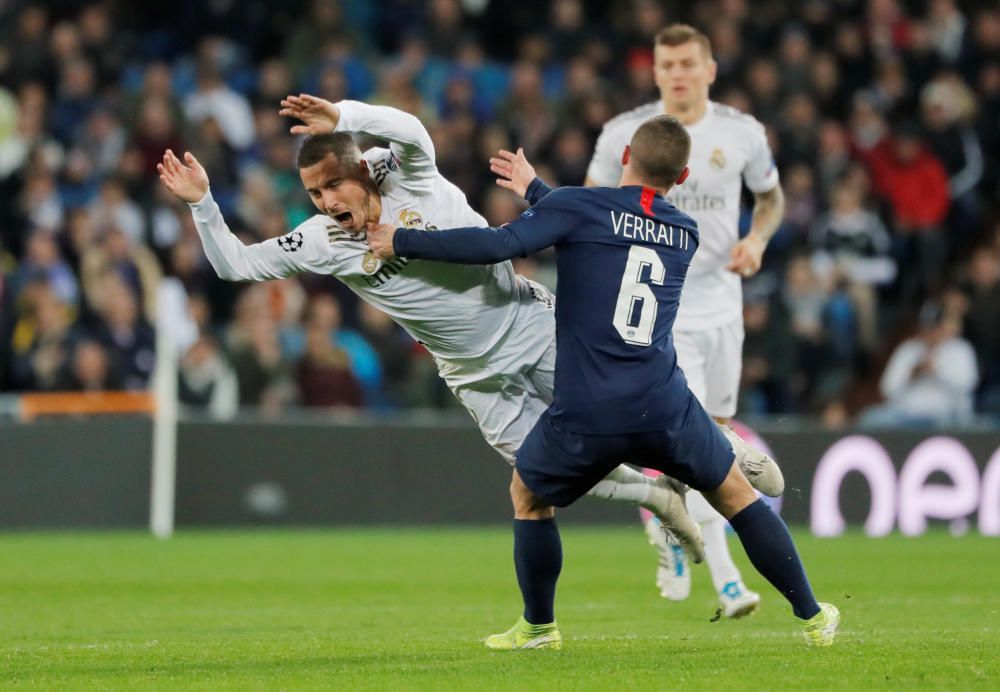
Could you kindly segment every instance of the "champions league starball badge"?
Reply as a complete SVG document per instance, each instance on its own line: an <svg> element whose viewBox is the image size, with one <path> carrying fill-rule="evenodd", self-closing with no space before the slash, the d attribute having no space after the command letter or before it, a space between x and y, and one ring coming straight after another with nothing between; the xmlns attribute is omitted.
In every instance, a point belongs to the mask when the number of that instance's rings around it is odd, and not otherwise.
<svg viewBox="0 0 1000 692"><path fill-rule="evenodd" d="M289 234L278 239L279 246L286 252L294 252L300 249L304 243L304 239L301 232L296 231Z"/></svg>

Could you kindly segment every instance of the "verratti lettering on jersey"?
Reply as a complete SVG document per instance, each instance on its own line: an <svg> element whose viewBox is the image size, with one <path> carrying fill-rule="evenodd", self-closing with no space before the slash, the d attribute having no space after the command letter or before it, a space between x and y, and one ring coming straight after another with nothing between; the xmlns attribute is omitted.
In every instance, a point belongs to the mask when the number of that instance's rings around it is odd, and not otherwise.
<svg viewBox="0 0 1000 692"><path fill-rule="evenodd" d="M611 210L610 215L614 235L629 240L651 243L655 243L684 250L688 248L690 240L690 235L686 229L663 223L653 218L640 216L626 212Z"/></svg>

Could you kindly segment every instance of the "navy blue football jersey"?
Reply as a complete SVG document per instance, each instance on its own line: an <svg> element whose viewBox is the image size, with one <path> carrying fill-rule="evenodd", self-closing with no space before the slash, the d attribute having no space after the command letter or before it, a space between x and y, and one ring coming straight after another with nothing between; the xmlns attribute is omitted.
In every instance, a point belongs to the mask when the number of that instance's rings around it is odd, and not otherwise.
<svg viewBox="0 0 1000 692"><path fill-rule="evenodd" d="M662 430L676 423L676 416L683 413L687 383L677 365L671 333L686 273L698 244L697 223L648 187L630 186L618 188L559 188L548 194L516 220L499 228L432 231L399 228L394 237L394 250L399 257L482 264L528 255L549 246L556 247L558 279L556 306L557 349L554 400L549 412L554 423L570 431L591 434L619 434ZM537 178L529 192L538 193Z"/></svg>

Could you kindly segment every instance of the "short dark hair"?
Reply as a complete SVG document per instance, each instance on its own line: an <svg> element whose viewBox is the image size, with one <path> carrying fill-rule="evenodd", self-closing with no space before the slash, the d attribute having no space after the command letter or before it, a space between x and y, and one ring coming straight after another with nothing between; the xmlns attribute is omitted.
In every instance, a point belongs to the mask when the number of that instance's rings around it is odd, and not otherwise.
<svg viewBox="0 0 1000 692"><path fill-rule="evenodd" d="M655 45L662 45L674 47L685 44L692 41L698 43L703 50L706 57L711 59L712 55L711 43L708 36L691 25L679 23L675 23L667 26L656 35L655 41Z"/></svg>
<svg viewBox="0 0 1000 692"><path fill-rule="evenodd" d="M323 160L330 154L334 155L343 172L355 168L361 159L361 152L358 145L350 134L345 132L335 132L333 133L307 136L302 142L297 152L297 165L300 169L312 166Z"/></svg>
<svg viewBox="0 0 1000 692"><path fill-rule="evenodd" d="M690 136L682 123L675 117L668 115L659 115L647 120L637 129L630 142L631 152L631 163L643 180L653 187L664 188L672 186L688 164L691 146Z"/></svg>

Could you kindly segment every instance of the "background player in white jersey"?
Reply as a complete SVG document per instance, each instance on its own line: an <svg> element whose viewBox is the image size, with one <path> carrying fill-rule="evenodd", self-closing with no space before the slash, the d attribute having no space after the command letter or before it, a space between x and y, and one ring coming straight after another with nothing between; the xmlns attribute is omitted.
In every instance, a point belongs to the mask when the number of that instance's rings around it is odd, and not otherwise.
<svg viewBox="0 0 1000 692"><path fill-rule="evenodd" d="M304 94L283 99L281 113L304 121L291 132L308 135L297 154L300 177L319 212L283 237L247 246L231 233L210 193L208 176L193 154L185 153L183 162L168 149L158 167L162 183L190 206L207 257L220 278L233 281L256 281L279 278L306 271L337 277L362 298L388 314L431 352L445 381L474 418L487 441L512 465L515 451L552 400L555 353L555 327L552 295L543 287L514 274L511 262L474 266L396 259L384 263L370 252L364 237L368 223L388 223L404 227L428 229L486 225L485 219L469 207L464 194L437 171L431 138L417 118L395 109L348 101L336 104ZM681 495L668 485L622 465L587 493L603 499L630 503L657 513L673 531L681 533L696 560L701 561L701 543L697 527L688 518ZM366 133L390 142L388 147L361 151L349 132Z"/></svg>
<svg viewBox="0 0 1000 692"><path fill-rule="evenodd" d="M741 280L758 272L764 250L781 221L785 202L763 125L749 115L709 100L709 89L717 74L708 37L691 26L676 24L663 29L656 37L654 48L654 72L661 99L614 118L604 126L587 173L587 185L616 186L622 171L620 153L640 124L652 116L665 113L675 116L686 126L691 137L690 175L684 185L672 188L667 200L697 220L702 242L689 270L673 332L679 365L687 377L689 387L711 416L723 423L735 414L742 362L743 329ZM697 493L688 494L688 509L702 527L708 564L724 615L735 618L753 612L759 604L759 595L746 589L729 553L725 535L725 520ZM646 525L661 557L656 580L664 596L677 601L688 597L691 576L681 553L660 540L656 525ZM755 195L750 232L741 241L737 235L742 184Z"/></svg>

